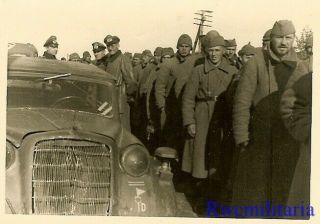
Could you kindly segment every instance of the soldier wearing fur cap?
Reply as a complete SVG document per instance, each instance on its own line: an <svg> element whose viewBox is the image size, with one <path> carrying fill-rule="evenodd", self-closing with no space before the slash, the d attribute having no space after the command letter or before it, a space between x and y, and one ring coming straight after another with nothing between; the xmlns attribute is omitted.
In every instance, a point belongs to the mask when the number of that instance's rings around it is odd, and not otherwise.
<svg viewBox="0 0 320 224"><path fill-rule="evenodd" d="M280 20L275 23L271 31L270 38L270 45L266 51L262 49L257 50L255 57L248 61L242 72L240 81L235 94L233 112L233 126L235 141L238 146L239 154L237 169L233 190L233 203L237 205L259 204L263 202L269 201L271 205L276 204L286 205L292 180L294 170L299 153L297 146L297 142L293 139L285 128L279 112L279 105L280 97L290 77L299 74L307 74L307 69L304 64L299 61L293 48L293 44L295 37L295 29L293 23L287 20Z"/></svg>
<svg viewBox="0 0 320 224"><path fill-rule="evenodd" d="M91 64L91 56L89 52L88 51L84 51L83 54L83 58L82 56L81 62L87 64Z"/></svg>
<svg viewBox="0 0 320 224"><path fill-rule="evenodd" d="M241 50L241 56L239 53L240 59L242 64L244 64L248 62L248 60L254 56L256 51L256 48L250 44L250 41L248 44L243 46Z"/></svg>
<svg viewBox="0 0 320 224"><path fill-rule="evenodd" d="M209 156L216 161L207 161L206 148L207 137L210 120L218 116L221 112L217 106L219 103L221 95L227 88L234 74L237 73L237 69L229 64L226 58L223 56L225 52L225 42L223 37L219 35L206 34L205 48L206 56L202 60L198 60L186 85L182 100L183 125L187 130L189 137L186 142L184 149L182 165L182 169L186 172L190 173L197 180L203 180L208 177L208 174L214 174L216 171L216 162L220 159L216 156ZM210 150L210 154L214 154L220 150L216 147L219 145L221 134L214 139L215 142ZM214 127L218 130L222 127ZM210 162L210 168L208 165Z"/></svg>
<svg viewBox="0 0 320 224"><path fill-rule="evenodd" d="M81 58L80 60L80 57L78 53L72 53L71 55L70 53L69 60L69 61L78 62L80 62Z"/></svg>
<svg viewBox="0 0 320 224"><path fill-rule="evenodd" d="M178 39L177 44L177 51L175 56L161 65L155 86L155 93L156 103L161 113L162 143L163 146L168 146L177 149L179 156L182 156L184 141L184 136L182 127L181 99L184 87L191 74L196 58L191 55L192 45L192 40L190 36L186 34L182 34Z"/></svg>
<svg viewBox="0 0 320 224"><path fill-rule="evenodd" d="M154 52L154 60L156 64L160 63L160 62L162 51L163 48L161 47L157 47Z"/></svg>
<svg viewBox="0 0 320 224"><path fill-rule="evenodd" d="M43 57L47 59L51 59L56 60L56 56L58 51L58 48L59 44L58 44L56 36L50 36L46 42L45 42L44 46L46 49L46 50L43 55Z"/></svg>

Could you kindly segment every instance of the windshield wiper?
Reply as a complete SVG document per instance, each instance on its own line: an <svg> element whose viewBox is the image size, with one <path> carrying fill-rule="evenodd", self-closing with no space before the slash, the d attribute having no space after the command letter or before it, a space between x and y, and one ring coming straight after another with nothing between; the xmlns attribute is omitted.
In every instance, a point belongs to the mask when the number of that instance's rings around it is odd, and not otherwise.
<svg viewBox="0 0 320 224"><path fill-rule="evenodd" d="M44 78L42 80L46 81L49 80L57 79L65 77L67 77L71 76L71 73L67 73L65 74L61 74L57 75Z"/></svg>

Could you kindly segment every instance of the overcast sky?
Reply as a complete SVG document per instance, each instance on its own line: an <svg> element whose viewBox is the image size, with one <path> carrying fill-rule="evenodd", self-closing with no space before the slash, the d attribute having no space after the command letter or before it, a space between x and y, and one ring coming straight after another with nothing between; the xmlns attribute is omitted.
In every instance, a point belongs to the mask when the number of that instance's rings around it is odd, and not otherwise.
<svg viewBox="0 0 320 224"><path fill-rule="evenodd" d="M201 9L214 10L211 26L227 39L236 38L239 48L250 41L255 46L260 46L262 36L267 29L271 28L275 21L281 19L288 19L293 21L299 34L304 26L312 27L312 21L316 20L315 15L320 13L315 9L316 0L267 0L156 0L55 0L0 0L2 4L1 8L5 10L5 38L10 42L33 43L41 55L44 51L43 44L50 35L57 35L59 45L58 58L74 52L81 53L86 50L92 51L91 44L96 41L103 42L104 37L108 34L117 35L121 40L120 44L122 51L139 52L145 49L153 50L158 46L172 46L175 50L177 38L183 33L187 33L194 39L198 28L193 24L195 15L193 13ZM211 28L204 28L205 33Z"/></svg>

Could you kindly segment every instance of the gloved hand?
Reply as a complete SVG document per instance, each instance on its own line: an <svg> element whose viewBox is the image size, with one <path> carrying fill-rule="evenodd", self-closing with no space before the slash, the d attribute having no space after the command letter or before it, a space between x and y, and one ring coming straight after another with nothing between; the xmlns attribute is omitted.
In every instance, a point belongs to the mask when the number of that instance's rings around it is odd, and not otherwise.
<svg viewBox="0 0 320 224"><path fill-rule="evenodd" d="M191 124L187 126L187 131L189 135L193 138L195 137L196 133L196 125L195 124Z"/></svg>

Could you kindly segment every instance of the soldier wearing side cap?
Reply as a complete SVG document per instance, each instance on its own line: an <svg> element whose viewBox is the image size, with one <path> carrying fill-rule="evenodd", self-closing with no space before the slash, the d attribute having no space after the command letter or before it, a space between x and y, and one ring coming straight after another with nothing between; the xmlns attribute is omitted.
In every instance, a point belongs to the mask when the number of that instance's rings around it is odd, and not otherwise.
<svg viewBox="0 0 320 224"><path fill-rule="evenodd" d="M230 40L225 40L225 45L226 51L225 56L229 61L230 65L234 66L238 69L242 68L241 67L241 63L239 59L236 54L237 44L235 39L228 39Z"/></svg>
<svg viewBox="0 0 320 224"><path fill-rule="evenodd" d="M44 58L49 59L57 60L56 57L58 50L58 48L59 44L58 44L56 36L50 36L46 42L45 42L44 46L46 49L46 50L43 55Z"/></svg>
<svg viewBox="0 0 320 224"><path fill-rule="evenodd" d="M277 204L286 205L291 184L294 170L299 153L296 141L290 136L283 123L279 111L279 105L280 97L290 77L296 74L307 74L307 69L304 64L299 61L293 47L293 43L295 38L295 29L293 23L287 20L282 20L275 22L270 35L270 44L267 51L261 49L257 51L255 56L244 66L238 86L235 93L233 109L233 128L235 141L237 145L238 154L240 153L234 182L232 203L239 206L244 205L255 205L269 201L272 205Z"/></svg>
<svg viewBox="0 0 320 224"><path fill-rule="evenodd" d="M120 47L120 38L116 36L108 35L104 38L104 43L106 44L108 52L109 52L104 62L105 70L109 73L115 76L116 80L116 85L119 86L120 92L119 98L120 104L119 112L120 114L120 119L123 125L127 130L131 131L130 124L130 109L129 102L132 106L134 100L137 89L137 83L134 81L131 61L121 52Z"/></svg>
<svg viewBox="0 0 320 224"><path fill-rule="evenodd" d="M106 46L104 44L97 42L95 42L91 44L93 48L92 50L95 57L95 60L92 61L92 64L97 66L99 68L104 70L106 69L105 65L104 61L105 62L107 56L106 55Z"/></svg>
<svg viewBox="0 0 320 224"><path fill-rule="evenodd" d="M88 51L84 51L83 54L83 58L82 56L81 62L85 64L91 64L92 63L91 58L91 56L89 52Z"/></svg>
<svg viewBox="0 0 320 224"><path fill-rule="evenodd" d="M205 48L206 56L202 60L198 60L186 85L182 100L183 125L186 127L189 137L186 141L183 154L182 169L186 172L190 173L196 182L205 180L210 175L214 175L216 171L215 163L209 168L206 162L206 144L210 121L216 116L216 113L221 113L221 111L217 111L216 106L220 99L221 95L227 88L234 74L237 73L237 69L229 64L226 58L223 56L225 52L225 42L223 36L217 35L206 34ZM217 144L210 151L210 153L215 153L218 149L217 147L220 141L221 134L214 139ZM213 156L214 160L217 161L220 157ZM215 161L209 161L213 163Z"/></svg>
<svg viewBox="0 0 320 224"><path fill-rule="evenodd" d="M268 32L267 30L263 36L262 43L262 48L265 50L267 50L270 43L270 36L272 29L269 29Z"/></svg>

